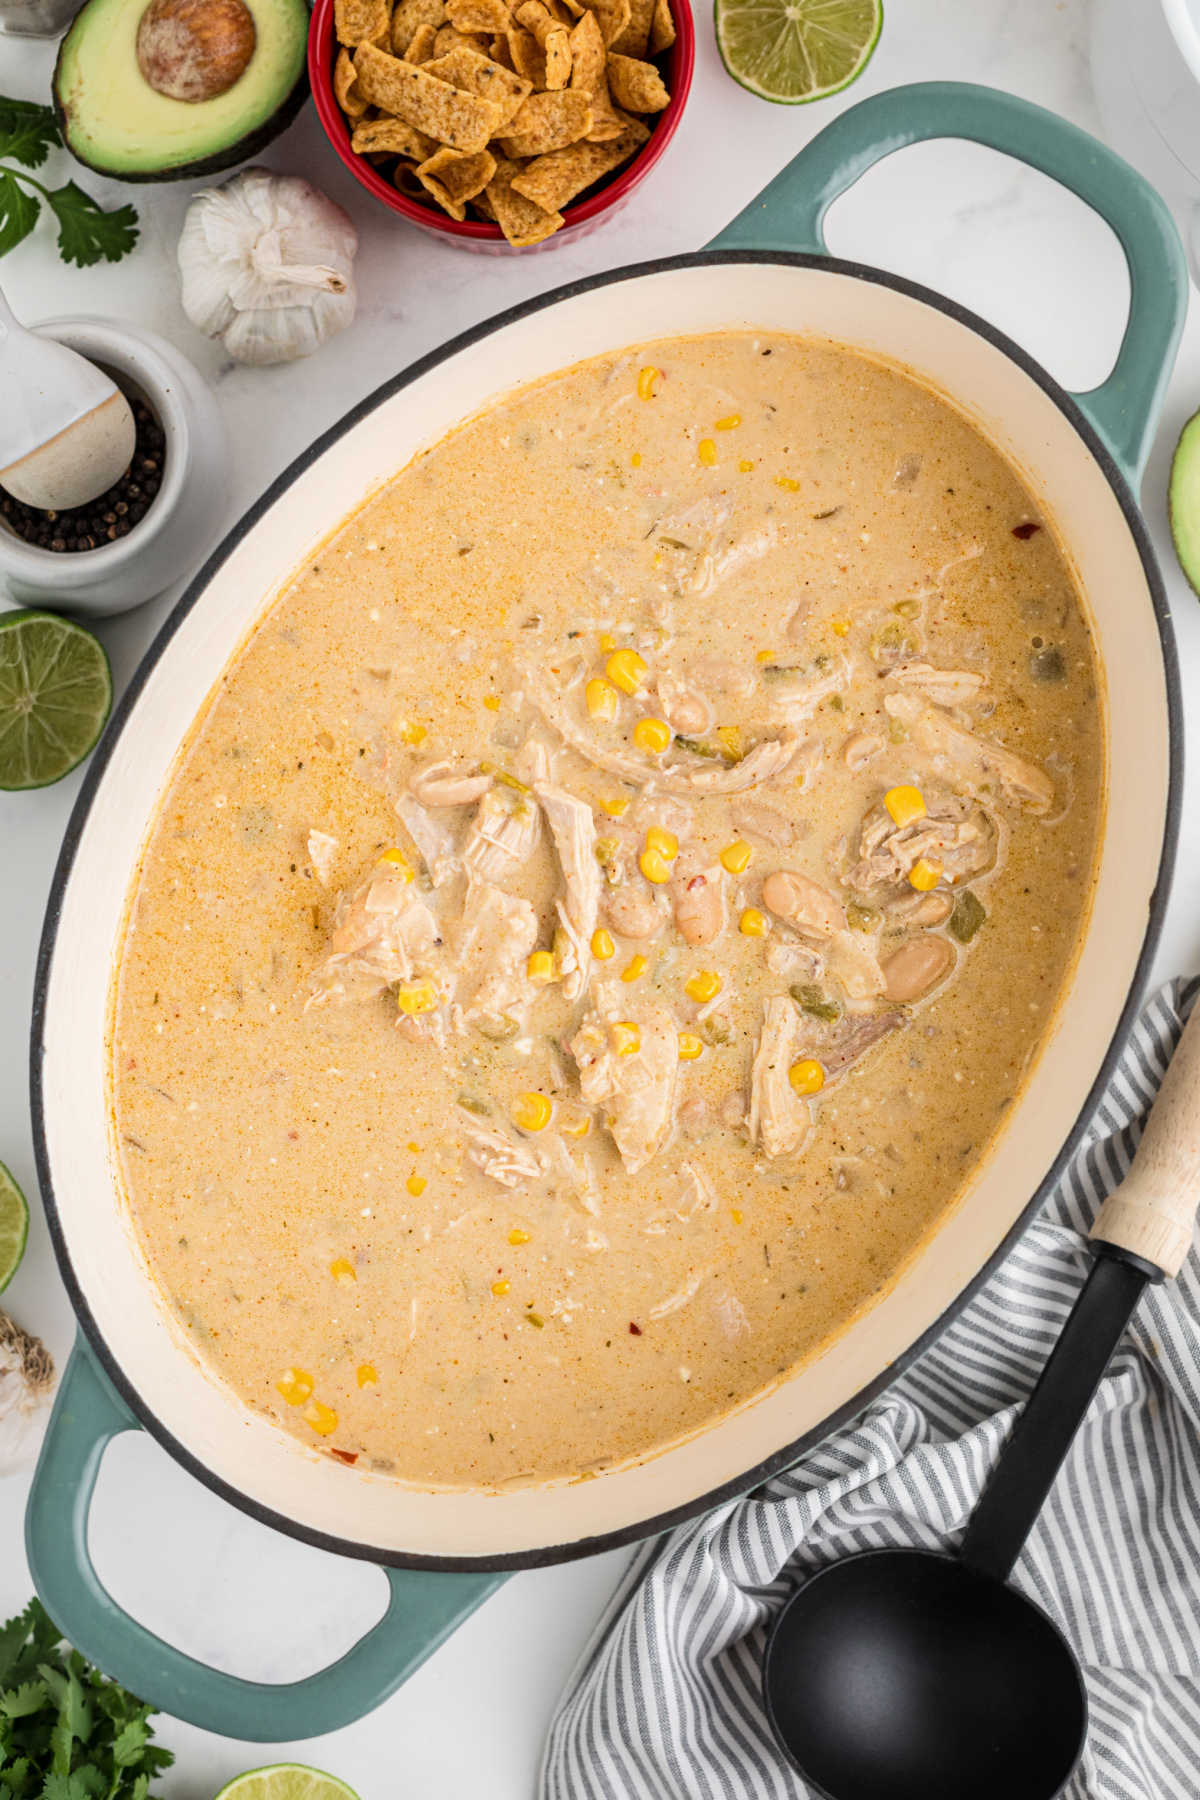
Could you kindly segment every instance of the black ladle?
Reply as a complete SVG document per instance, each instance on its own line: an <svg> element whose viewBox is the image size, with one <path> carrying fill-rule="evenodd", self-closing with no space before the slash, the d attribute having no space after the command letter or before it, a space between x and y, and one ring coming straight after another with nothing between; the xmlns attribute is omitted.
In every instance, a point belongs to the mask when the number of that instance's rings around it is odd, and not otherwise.
<svg viewBox="0 0 1200 1800"><path fill-rule="evenodd" d="M824 1800L1054 1800L1073 1773L1087 1734L1087 1698L1076 1657L1055 1624L1006 1581L1145 1285L1178 1274L1190 1247L1200 1186L1200 1009L1197 1004L1161 1086L1130 1173L1104 1204L1091 1234L1097 1256L1066 1325L978 1503L957 1554L902 1550L862 1552L817 1572L787 1603L772 1628L764 1664L765 1709L780 1744L795 1769Z"/></svg>

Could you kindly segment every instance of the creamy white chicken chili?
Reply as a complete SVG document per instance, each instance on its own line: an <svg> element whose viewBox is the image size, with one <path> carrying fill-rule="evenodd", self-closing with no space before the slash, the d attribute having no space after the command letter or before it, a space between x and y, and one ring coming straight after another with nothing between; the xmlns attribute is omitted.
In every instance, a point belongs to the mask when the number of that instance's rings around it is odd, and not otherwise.
<svg viewBox="0 0 1200 1800"><path fill-rule="evenodd" d="M822 342L733 332L650 344L582 364L497 404L418 458L344 524L269 609L222 679L172 775L137 878L114 992L112 1067L116 1143L133 1222L151 1272L199 1358L247 1404L341 1461L424 1485L483 1486L586 1474L647 1453L717 1420L814 1354L878 1297L958 1199L1036 1063L1090 906L1104 787L1101 693L1082 604L1053 532L1012 468L954 408L901 370Z"/></svg>

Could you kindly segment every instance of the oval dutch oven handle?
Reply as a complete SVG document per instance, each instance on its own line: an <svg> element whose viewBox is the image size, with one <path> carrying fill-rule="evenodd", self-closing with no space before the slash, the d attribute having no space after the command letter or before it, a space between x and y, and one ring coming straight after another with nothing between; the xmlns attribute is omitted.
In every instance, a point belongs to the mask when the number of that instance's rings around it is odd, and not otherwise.
<svg viewBox="0 0 1200 1800"><path fill-rule="evenodd" d="M990 87L947 82L916 84L887 91L855 105L830 123L708 247L714 250L784 250L828 254L821 226L830 205L881 159L908 145L940 137L975 141L1026 162L1066 186L1104 218L1116 234L1128 264L1131 291L1128 321L1114 369L1103 384L1074 398L1110 448L1126 477L1135 484L1141 475L1186 311L1188 280L1185 259L1171 215L1157 194L1134 170L1094 138L1040 107Z"/></svg>
<svg viewBox="0 0 1200 1800"><path fill-rule="evenodd" d="M281 1742L318 1736L352 1723L386 1699L506 1578L504 1574L388 1569L389 1604L381 1620L336 1663L301 1680L279 1685L245 1680L210 1667L167 1644L122 1611L101 1583L91 1560L87 1537L91 1500L105 1447L117 1436L140 1425L101 1373L81 1338L63 1376L32 1487L26 1518L27 1553L34 1584L50 1616L74 1645L121 1684L162 1710L215 1733L258 1742Z"/></svg>

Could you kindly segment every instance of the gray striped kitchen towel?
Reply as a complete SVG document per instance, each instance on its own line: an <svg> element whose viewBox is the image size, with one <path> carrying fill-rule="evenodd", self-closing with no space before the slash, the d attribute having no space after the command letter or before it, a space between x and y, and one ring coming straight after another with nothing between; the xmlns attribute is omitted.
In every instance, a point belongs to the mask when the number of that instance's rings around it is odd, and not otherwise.
<svg viewBox="0 0 1200 1800"><path fill-rule="evenodd" d="M1195 990L1177 982L1159 992L1143 1014L1083 1145L1041 1214L989 1283L921 1359L851 1425L805 1456L791 1472L646 1546L637 1556L567 1687L550 1731L541 1776L541 1800L799 1800L806 1790L776 1751L760 1705L760 1667L767 1624L801 1576L855 1550L894 1546L937 1547L956 1541L990 1467L1062 1326L1088 1265L1085 1234L1101 1200L1120 1180ZM1200 1261L1194 1253L1177 1282L1149 1289L1112 1364L1013 1577L1059 1623L1085 1666L1091 1711L1090 1741L1069 1800L1196 1800L1200 1792Z"/></svg>

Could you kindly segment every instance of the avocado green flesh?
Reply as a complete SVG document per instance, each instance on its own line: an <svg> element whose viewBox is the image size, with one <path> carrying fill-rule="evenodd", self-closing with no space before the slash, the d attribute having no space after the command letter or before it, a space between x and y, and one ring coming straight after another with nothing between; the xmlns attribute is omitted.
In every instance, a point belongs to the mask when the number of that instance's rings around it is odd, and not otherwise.
<svg viewBox="0 0 1200 1800"><path fill-rule="evenodd" d="M200 102L182 102L156 92L143 78L136 57L136 34L147 0L88 0L62 42L53 89L67 144L77 159L100 171L132 180L210 173L251 156L290 121L304 98L308 12L303 0L245 0L256 28L255 50L242 76L222 95Z"/></svg>
<svg viewBox="0 0 1200 1800"><path fill-rule="evenodd" d="M1169 488L1170 523L1177 555L1183 572L1194 590L1200 594L1200 412L1185 425L1173 458Z"/></svg>

